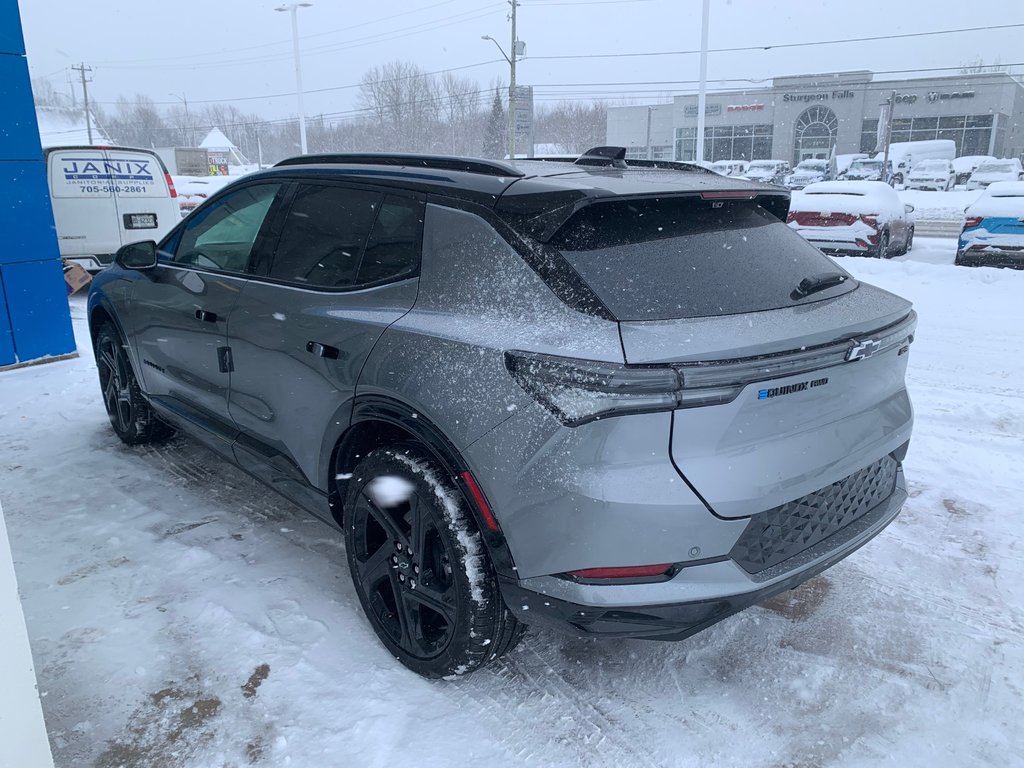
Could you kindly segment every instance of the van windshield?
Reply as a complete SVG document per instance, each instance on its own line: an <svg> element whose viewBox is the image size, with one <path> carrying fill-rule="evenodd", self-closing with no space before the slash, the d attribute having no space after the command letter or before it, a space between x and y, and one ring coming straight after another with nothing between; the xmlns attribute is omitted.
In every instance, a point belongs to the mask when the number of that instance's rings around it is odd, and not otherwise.
<svg viewBox="0 0 1024 768"><path fill-rule="evenodd" d="M577 212L548 243L558 250L620 321L661 320L737 314L787 307L801 302L792 296L795 287L807 276L836 271L838 266L754 200L704 200L693 196L663 199L625 200L594 203ZM813 295L802 302L830 298L854 289L854 280Z"/></svg>

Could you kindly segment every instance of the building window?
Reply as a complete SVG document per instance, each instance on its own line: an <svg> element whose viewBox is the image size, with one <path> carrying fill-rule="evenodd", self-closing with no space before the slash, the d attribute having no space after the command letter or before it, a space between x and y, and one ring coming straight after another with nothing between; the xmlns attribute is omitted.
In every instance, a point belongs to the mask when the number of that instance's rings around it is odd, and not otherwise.
<svg viewBox="0 0 1024 768"><path fill-rule="evenodd" d="M967 155L988 154L994 123L994 115L969 115L934 117L899 118L893 120L891 141L899 142L944 139L953 140L956 144L956 154L960 156ZM873 152L875 148L878 120L863 120L861 140L861 152Z"/></svg>
<svg viewBox="0 0 1024 768"><path fill-rule="evenodd" d="M704 145L704 159L711 162L722 160L744 160L771 159L773 128L771 124L738 126L715 126L705 128ZM676 128L675 155L677 160L690 161L695 159L695 148L696 128Z"/></svg>
<svg viewBox="0 0 1024 768"><path fill-rule="evenodd" d="M795 162L810 158L816 158L823 159L828 157L835 142L838 126L838 119L832 110L825 106L817 105L806 110L798 116L795 123L794 140L794 154Z"/></svg>
<svg viewBox="0 0 1024 768"><path fill-rule="evenodd" d="M859 153L874 153L878 142L877 132L878 128L878 119L868 119L863 121Z"/></svg>
<svg viewBox="0 0 1024 768"><path fill-rule="evenodd" d="M653 160L666 161L670 161L674 159L674 149L672 145L655 145L651 147L651 157ZM647 149L644 145L640 147L635 147L627 148L626 155L626 160L647 159Z"/></svg>

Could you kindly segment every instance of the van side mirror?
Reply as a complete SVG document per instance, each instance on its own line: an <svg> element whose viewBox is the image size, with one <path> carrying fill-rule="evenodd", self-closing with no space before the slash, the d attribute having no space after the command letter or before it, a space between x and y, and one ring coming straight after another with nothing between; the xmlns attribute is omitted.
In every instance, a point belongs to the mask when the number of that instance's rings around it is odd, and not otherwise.
<svg viewBox="0 0 1024 768"><path fill-rule="evenodd" d="M156 266L158 261L157 246L155 241L150 240L124 245L118 250L115 256L116 263L123 268L137 270L144 270L151 269Z"/></svg>
<svg viewBox="0 0 1024 768"><path fill-rule="evenodd" d="M906 213L912 213L915 211L915 207L913 205L909 204L905 204L904 207Z"/></svg>

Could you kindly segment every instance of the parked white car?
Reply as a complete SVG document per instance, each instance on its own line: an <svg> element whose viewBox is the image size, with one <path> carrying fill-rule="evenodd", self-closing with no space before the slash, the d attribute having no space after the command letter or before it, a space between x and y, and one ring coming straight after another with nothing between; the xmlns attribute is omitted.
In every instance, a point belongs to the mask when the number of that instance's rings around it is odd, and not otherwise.
<svg viewBox="0 0 1024 768"><path fill-rule="evenodd" d="M790 165L787 161L777 160L755 160L750 163L744 176L749 180L758 182L776 184L781 184L787 175L791 172Z"/></svg>
<svg viewBox="0 0 1024 768"><path fill-rule="evenodd" d="M965 186L970 176L982 163L998 160L994 156L986 155L975 155L973 156L964 156L955 158L952 162L956 175L956 179L955 184Z"/></svg>
<svg viewBox="0 0 1024 768"><path fill-rule="evenodd" d="M811 184L801 192L793 193L787 224L822 251L830 254L849 255L861 255L883 258L906 253L912 246L914 230L913 205L904 205L896 193L888 184L878 181L834 181Z"/></svg>
<svg viewBox="0 0 1024 768"><path fill-rule="evenodd" d="M802 189L810 184L827 180L829 169L829 164L827 160L821 159L805 159L798 163L793 173L784 180L785 185L791 189Z"/></svg>
<svg viewBox="0 0 1024 768"><path fill-rule="evenodd" d="M44 154L60 256L77 263L90 272L97 272L110 264L116 251L124 244L145 240L160 240L181 218L172 180L160 158L150 150L116 147L70 146L46 148Z"/></svg>
<svg viewBox="0 0 1024 768"><path fill-rule="evenodd" d="M904 185L906 189L919 189L924 190L947 191L951 190L955 184L956 173L951 161L942 159L930 159L917 164L906 178Z"/></svg>
<svg viewBox="0 0 1024 768"><path fill-rule="evenodd" d="M967 183L967 190L985 189L990 184L995 182L1024 180L1024 169L1019 159L1014 158L1010 159L1000 159L980 164L970 177Z"/></svg>
<svg viewBox="0 0 1024 768"><path fill-rule="evenodd" d="M748 165L746 161L740 160L722 160L712 162L711 169L721 175L734 177L744 175Z"/></svg>

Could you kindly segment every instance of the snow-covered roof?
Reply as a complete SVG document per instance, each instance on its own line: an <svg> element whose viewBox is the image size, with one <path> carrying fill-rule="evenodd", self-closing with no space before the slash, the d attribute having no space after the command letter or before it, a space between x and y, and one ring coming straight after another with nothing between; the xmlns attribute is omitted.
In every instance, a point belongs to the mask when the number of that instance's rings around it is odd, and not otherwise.
<svg viewBox="0 0 1024 768"><path fill-rule="evenodd" d="M217 127L213 127L199 145L199 148L208 149L237 149L236 145Z"/></svg>
<svg viewBox="0 0 1024 768"><path fill-rule="evenodd" d="M89 137L84 111L42 106L36 106L36 113L41 143L44 148L48 147L72 145L89 145ZM92 145L109 145L113 143L92 117Z"/></svg>

